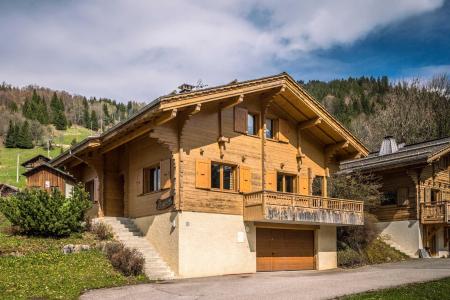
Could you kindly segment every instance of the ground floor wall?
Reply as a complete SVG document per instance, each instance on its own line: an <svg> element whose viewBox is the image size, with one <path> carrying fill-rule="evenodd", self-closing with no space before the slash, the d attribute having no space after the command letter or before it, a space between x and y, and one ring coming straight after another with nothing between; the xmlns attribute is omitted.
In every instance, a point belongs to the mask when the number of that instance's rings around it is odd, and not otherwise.
<svg viewBox="0 0 450 300"><path fill-rule="evenodd" d="M386 241L399 250L410 256L415 257L419 257L419 249L423 249L423 230L422 226L418 220L402 220L404 221L380 222L375 225L379 231L381 236L386 239Z"/></svg>
<svg viewBox="0 0 450 300"><path fill-rule="evenodd" d="M179 278L211 276L228 274L251 273L256 272L256 230L261 224L250 222L244 222L242 216L210 213L184 212L171 212L153 216L144 217L135 219L135 223ZM315 245L315 268L319 270L333 269L337 267L336 243L336 226L313 226ZM307 225L291 225L286 228L295 229L306 229ZM282 228L281 224L276 224L276 228ZM270 224L264 224L264 227L270 226Z"/></svg>

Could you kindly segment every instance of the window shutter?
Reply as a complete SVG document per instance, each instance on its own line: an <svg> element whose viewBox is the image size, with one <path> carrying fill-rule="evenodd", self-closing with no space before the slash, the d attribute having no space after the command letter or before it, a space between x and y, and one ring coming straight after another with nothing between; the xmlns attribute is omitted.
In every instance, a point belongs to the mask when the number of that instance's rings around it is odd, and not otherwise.
<svg viewBox="0 0 450 300"><path fill-rule="evenodd" d="M143 169L141 168L142 169L138 169L138 173L136 177L136 194L138 195L143 194L143 179L144 181L143 174Z"/></svg>
<svg viewBox="0 0 450 300"><path fill-rule="evenodd" d="M161 183L161 189L167 189L171 187L171 159L167 159L160 162L161 179L160 177Z"/></svg>
<svg viewBox="0 0 450 300"><path fill-rule="evenodd" d="M240 166L239 171L240 171L239 176L240 185L239 187L241 192L246 193L248 193L252 191L251 178L251 171L249 167L245 166Z"/></svg>
<svg viewBox="0 0 450 300"><path fill-rule="evenodd" d="M425 188L424 191L424 196L425 202L430 203L431 201L431 189L429 188Z"/></svg>
<svg viewBox="0 0 450 300"><path fill-rule="evenodd" d="M196 188L210 189L211 185L211 164L210 160L200 160L200 159L196 161Z"/></svg>
<svg viewBox="0 0 450 300"><path fill-rule="evenodd" d="M246 134L247 132L247 117L248 113L247 109L238 107L235 107L234 110L234 129L237 133L238 132Z"/></svg>
<svg viewBox="0 0 450 300"><path fill-rule="evenodd" d="M279 141L288 143L289 141L289 130L290 132L289 123L285 120L280 118L278 121L278 139Z"/></svg>
<svg viewBox="0 0 450 300"><path fill-rule="evenodd" d="M265 189L269 191L276 191L276 171L268 171L266 172L265 185L266 185Z"/></svg>

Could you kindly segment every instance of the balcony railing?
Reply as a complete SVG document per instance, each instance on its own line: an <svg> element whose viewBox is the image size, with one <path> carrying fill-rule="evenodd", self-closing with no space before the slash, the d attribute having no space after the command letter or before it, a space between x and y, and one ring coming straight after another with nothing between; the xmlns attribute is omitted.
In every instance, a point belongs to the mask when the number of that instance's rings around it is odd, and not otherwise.
<svg viewBox="0 0 450 300"><path fill-rule="evenodd" d="M362 201L350 200L312 196L269 191L259 191L244 195L244 220L249 221L277 222L315 224L359 225L364 225L364 206Z"/></svg>
<svg viewBox="0 0 450 300"><path fill-rule="evenodd" d="M435 224L450 223L450 202L446 201L445 202L431 203L421 203L421 222L424 224Z"/></svg>

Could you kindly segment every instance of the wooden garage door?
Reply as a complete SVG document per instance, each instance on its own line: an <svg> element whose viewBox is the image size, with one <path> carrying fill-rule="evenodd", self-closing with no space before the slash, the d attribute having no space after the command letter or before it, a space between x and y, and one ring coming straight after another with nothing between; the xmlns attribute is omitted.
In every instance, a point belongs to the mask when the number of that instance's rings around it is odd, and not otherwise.
<svg viewBox="0 0 450 300"><path fill-rule="evenodd" d="M279 229L257 228L256 237L257 265L257 271L270 271L293 270L309 270L314 269L314 232L311 230L289 230Z"/></svg>

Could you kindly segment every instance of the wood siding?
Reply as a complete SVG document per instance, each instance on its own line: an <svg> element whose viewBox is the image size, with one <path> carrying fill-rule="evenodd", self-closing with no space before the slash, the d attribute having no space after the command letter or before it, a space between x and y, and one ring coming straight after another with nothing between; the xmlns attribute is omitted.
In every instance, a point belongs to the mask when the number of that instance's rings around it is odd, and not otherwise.
<svg viewBox="0 0 450 300"><path fill-rule="evenodd" d="M49 191L53 188L60 189L61 193L65 194L65 179L59 174L50 170L45 169L37 172L27 177L27 187L32 187L41 188ZM46 182L50 185L46 188Z"/></svg>

